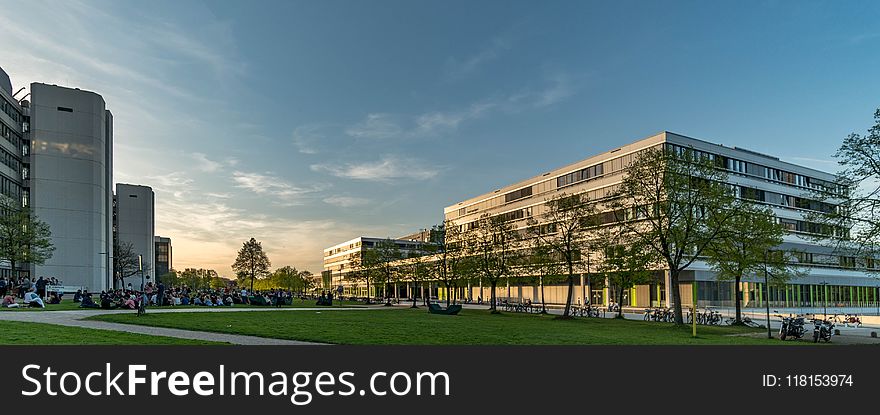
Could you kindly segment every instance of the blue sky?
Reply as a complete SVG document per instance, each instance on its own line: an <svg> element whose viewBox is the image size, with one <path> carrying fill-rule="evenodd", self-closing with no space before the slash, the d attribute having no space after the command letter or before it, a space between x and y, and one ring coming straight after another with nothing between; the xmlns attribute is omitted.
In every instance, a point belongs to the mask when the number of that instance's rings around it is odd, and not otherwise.
<svg viewBox="0 0 880 415"><path fill-rule="evenodd" d="M832 155L846 133L867 129L880 102L880 3L871 1L827 2L520 1L297 1L267 2L127 1L57 2L0 0L0 63L17 87L36 81L89 89L103 95L115 117L115 181L151 185L157 194L156 233L173 238L175 268L208 267L227 275L241 242L253 236L262 241L274 265L321 271L321 248L361 235L398 236L442 221L442 207L507 184L665 130L780 156L784 160L834 172Z"/></svg>

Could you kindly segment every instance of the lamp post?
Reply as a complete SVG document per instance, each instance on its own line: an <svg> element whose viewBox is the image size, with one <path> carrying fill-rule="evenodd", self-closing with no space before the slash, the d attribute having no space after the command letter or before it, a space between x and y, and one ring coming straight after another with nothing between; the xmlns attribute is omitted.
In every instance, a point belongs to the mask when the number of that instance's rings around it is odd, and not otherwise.
<svg viewBox="0 0 880 415"><path fill-rule="evenodd" d="M769 292L769 282L767 265L768 259L768 253L765 249L764 256L764 280L766 315L767 331L768 335L768 339L773 339L772 332L770 326L770 310L769 299L770 301Z"/></svg>
<svg viewBox="0 0 880 415"><path fill-rule="evenodd" d="M145 280L143 270L143 266L142 255L138 254L138 267L141 278L142 279L140 292L141 291L142 293L144 290L145 284Z"/></svg>
<svg viewBox="0 0 880 415"><path fill-rule="evenodd" d="M591 306L592 302L592 290L590 274L591 262L591 252L587 251L587 283L582 294L584 297L584 306ZM587 292L589 290L589 298Z"/></svg>
<svg viewBox="0 0 880 415"><path fill-rule="evenodd" d="M828 284L827 280L817 284L823 286L822 294L823 298L823 320L827 320L827 295L826 288L825 288Z"/></svg>

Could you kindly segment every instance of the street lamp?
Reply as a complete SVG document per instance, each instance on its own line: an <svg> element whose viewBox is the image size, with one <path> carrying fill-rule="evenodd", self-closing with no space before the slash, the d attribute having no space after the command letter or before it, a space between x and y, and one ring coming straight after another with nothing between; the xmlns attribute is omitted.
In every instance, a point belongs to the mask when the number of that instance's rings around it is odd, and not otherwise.
<svg viewBox="0 0 880 415"><path fill-rule="evenodd" d="M773 339L772 332L770 326L770 307L769 302L770 298L769 293L769 282L768 273L769 273L767 265L768 259L768 251L765 250L764 255L764 280L766 315L768 339Z"/></svg>
<svg viewBox="0 0 880 415"><path fill-rule="evenodd" d="M139 291L144 292L145 282L143 270L143 266L142 255L138 255L138 267L139 271L142 281L141 286L141 290Z"/></svg>

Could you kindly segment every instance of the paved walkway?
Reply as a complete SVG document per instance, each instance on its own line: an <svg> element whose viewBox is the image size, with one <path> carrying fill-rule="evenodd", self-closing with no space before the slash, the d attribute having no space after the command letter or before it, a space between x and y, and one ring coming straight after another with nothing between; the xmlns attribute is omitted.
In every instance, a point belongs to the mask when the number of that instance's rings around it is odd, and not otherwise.
<svg viewBox="0 0 880 415"><path fill-rule="evenodd" d="M118 331L139 334L229 343L237 345L326 345L322 343L267 338L254 336L227 334L147 326L134 325L90 320L83 320L92 316L110 314L133 314L134 310L93 310L43 311L21 311L0 313L0 320L44 323L65 326ZM149 314L195 312L310 312L359 311L384 309L380 307L360 307L314 308L198 308L176 309L172 308L154 309L147 309Z"/></svg>

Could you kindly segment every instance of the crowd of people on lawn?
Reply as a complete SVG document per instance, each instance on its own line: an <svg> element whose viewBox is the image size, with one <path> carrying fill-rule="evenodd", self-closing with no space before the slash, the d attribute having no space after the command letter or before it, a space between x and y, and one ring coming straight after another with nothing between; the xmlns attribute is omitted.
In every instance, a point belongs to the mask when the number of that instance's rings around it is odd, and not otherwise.
<svg viewBox="0 0 880 415"><path fill-rule="evenodd" d="M141 304L152 306L192 306L225 307L236 305L281 306L292 305L296 296L303 302L308 298L316 298L295 294L288 290L276 289L250 292L245 288L240 289L232 287L204 289L193 289L187 286L167 288L160 282L155 285L150 281L142 291L133 288L130 282L126 288L104 291L99 294L79 289L73 296L73 302L78 303L81 308L116 309L138 309ZM30 307L45 308L46 304L60 304L64 293L45 289L62 283L55 278L45 278L41 277L37 279L0 277L0 306L9 308ZM332 292L322 292L316 300L316 305L332 305L333 297Z"/></svg>
<svg viewBox="0 0 880 415"><path fill-rule="evenodd" d="M54 277L45 278L41 276L37 279L24 277L0 277L0 307L12 308L27 307L45 308L45 303L39 293L45 293L48 286L56 286L61 284L61 281ZM50 304L57 304L61 302L61 297L63 293L54 293L45 300ZM20 303L18 299L24 300Z"/></svg>

